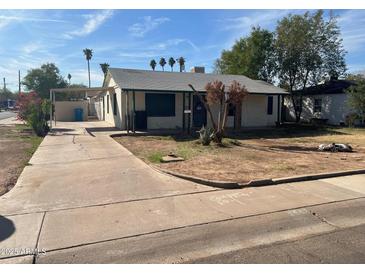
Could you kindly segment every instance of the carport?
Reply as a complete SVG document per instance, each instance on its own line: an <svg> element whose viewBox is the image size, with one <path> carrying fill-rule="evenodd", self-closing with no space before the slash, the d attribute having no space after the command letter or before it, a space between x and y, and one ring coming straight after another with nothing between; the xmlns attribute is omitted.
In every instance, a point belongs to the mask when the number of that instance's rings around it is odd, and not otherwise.
<svg viewBox="0 0 365 274"><path fill-rule="evenodd" d="M55 126L57 121L57 116L56 112L57 108L66 108L64 109L68 115L72 115L72 113L68 113L74 108L79 107L79 108L83 105L87 105L88 112L90 108L90 103L92 99L97 100L98 96L108 91L113 91L115 87L95 87L93 88L56 88L50 90L50 101L52 102L50 112L50 128L52 128L52 123L53 121ZM71 93L83 94L82 99L80 100L56 101L56 93L73 94ZM100 114L97 116L100 121L104 118ZM57 106L57 102L60 103L64 103Z"/></svg>

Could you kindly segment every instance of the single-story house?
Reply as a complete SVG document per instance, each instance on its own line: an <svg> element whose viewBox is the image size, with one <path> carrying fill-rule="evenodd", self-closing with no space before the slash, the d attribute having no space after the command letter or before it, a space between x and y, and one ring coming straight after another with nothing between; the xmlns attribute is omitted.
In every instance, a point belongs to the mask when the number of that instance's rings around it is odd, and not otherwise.
<svg viewBox="0 0 365 274"><path fill-rule="evenodd" d="M98 116L100 120L104 120L117 128L128 130L173 129L182 129L199 128L210 123L204 106L190 88L189 84L193 85L196 90L204 96L206 83L216 80L221 80L227 87L235 80L246 87L249 93L244 100L240 113L231 106L227 122L227 127L266 127L274 126L281 120L281 107L283 96L288 94L282 89L262 81L256 81L242 75L222 75L206 73L200 68L193 72L168 72L115 68L109 68L102 87L109 90L98 95ZM212 109L213 113L218 110Z"/></svg>
<svg viewBox="0 0 365 274"><path fill-rule="evenodd" d="M346 124L346 116L353 112L347 103L348 94L344 91L355 83L353 81L345 80L332 79L322 84L309 87L301 91L296 91L297 94L302 94L302 112L301 119L302 121L311 122L312 119L316 120L320 119L328 124L335 125L342 125ZM291 96L286 96L284 100L284 104L286 108L286 112L285 116L287 121L295 121L295 111L293 105Z"/></svg>

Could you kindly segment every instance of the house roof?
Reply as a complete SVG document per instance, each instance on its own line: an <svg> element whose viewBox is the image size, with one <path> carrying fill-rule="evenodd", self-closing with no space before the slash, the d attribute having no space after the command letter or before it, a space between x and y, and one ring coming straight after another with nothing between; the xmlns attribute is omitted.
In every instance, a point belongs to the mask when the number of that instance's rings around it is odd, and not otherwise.
<svg viewBox="0 0 365 274"><path fill-rule="evenodd" d="M166 91L189 92L193 92L188 85L192 84L195 89L200 92L205 92L205 85L209 82L216 80L220 80L227 86L231 84L235 80L246 87L249 93L258 94L288 94L285 90L274 86L265 82L253 80L243 75L228 75L203 73L181 72L170 72L152 71L131 69L113 68L109 68L109 72L118 86L123 90L128 91Z"/></svg>
<svg viewBox="0 0 365 274"><path fill-rule="evenodd" d="M299 93L300 92L305 95L309 95L330 94L337 94L344 93L347 88L355 84L353 81L345 80L331 80L321 84L306 88L306 90L302 91L294 91Z"/></svg>

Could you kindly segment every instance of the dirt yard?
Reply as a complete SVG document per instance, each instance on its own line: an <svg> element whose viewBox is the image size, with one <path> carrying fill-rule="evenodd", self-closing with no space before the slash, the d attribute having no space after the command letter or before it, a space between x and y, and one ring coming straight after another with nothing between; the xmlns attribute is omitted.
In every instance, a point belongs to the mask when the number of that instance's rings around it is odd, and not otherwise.
<svg viewBox="0 0 365 274"><path fill-rule="evenodd" d="M42 140L42 138L36 136L26 125L0 125L0 196L9 191L16 183L17 179L24 168Z"/></svg>
<svg viewBox="0 0 365 274"><path fill-rule="evenodd" d="M116 137L115 140L124 146L137 156L149 163L165 169L181 173L209 179L242 182L247 182L253 179L276 178L298 175L365 168L365 129L333 128L286 128L266 130L247 131L224 139L224 146L221 147L213 144L209 146L202 146L197 139L186 136L128 136ZM320 143L349 143L355 150L351 153L318 152L317 148ZM186 161L171 163L160 163L161 157L171 152L182 157Z"/></svg>

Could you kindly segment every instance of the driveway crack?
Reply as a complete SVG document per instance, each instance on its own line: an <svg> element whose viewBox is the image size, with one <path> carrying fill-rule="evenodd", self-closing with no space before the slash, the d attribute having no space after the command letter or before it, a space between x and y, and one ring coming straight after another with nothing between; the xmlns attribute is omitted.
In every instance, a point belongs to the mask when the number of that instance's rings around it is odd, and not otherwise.
<svg viewBox="0 0 365 274"><path fill-rule="evenodd" d="M329 221L324 217L322 216L318 213L311 210L308 211L311 213L311 214L322 222L327 224L335 228L340 229L341 229L341 227Z"/></svg>
<svg viewBox="0 0 365 274"><path fill-rule="evenodd" d="M45 211L42 218L39 230L37 237L36 243L34 251L32 264L35 264L36 263L36 259L38 255L39 241L45 218L47 212Z"/></svg>

